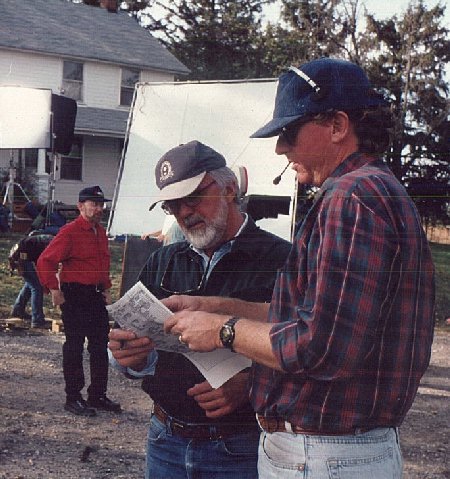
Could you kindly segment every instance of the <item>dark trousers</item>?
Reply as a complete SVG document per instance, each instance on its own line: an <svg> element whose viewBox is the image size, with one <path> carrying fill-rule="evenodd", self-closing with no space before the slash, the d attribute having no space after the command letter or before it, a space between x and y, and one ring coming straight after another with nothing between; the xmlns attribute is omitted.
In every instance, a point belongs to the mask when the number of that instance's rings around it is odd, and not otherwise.
<svg viewBox="0 0 450 479"><path fill-rule="evenodd" d="M108 358L107 349L109 326L108 316L102 292L97 292L94 287L88 287L74 283L69 284L63 284L61 288L65 297L65 302L61 307L65 336L65 342L63 346L63 370L65 382L65 390L68 401L80 399L82 390L85 384L83 365L83 355L85 338L88 342L87 349L90 355L90 385L87 390L89 398L95 399L105 394L107 389L108 371Z"/></svg>

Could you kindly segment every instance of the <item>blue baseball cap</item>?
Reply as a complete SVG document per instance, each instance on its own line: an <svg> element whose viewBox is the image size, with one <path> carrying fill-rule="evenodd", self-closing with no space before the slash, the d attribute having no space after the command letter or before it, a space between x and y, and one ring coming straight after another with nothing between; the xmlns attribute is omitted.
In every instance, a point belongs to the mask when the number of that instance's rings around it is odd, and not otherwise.
<svg viewBox="0 0 450 479"><path fill-rule="evenodd" d="M156 165L155 170L155 177L157 186L160 191L157 200L148 208L152 210L158 202L182 198L192 193L200 184L207 172L226 166L225 158L219 153L210 147L196 140L180 145L170 150L162 156Z"/></svg>
<svg viewBox="0 0 450 479"><path fill-rule="evenodd" d="M304 117L321 113L330 110L348 111L386 105L387 103L382 96L373 90L365 72L356 64L343 60L328 58L321 58L304 64L298 68L291 66L287 72L280 76L276 95L273 119L250 136L254 138L265 138L279 135L282 129L289 124Z"/></svg>

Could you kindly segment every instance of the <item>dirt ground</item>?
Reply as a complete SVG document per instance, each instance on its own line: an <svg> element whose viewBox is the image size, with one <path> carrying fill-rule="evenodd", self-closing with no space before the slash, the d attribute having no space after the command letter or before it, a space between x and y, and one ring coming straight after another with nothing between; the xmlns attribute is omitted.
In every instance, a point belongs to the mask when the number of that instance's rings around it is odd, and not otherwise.
<svg viewBox="0 0 450 479"><path fill-rule="evenodd" d="M61 367L61 349L64 334L47 331L10 330L0 329L0 479L87 479L118 478L137 479L143 477L147 423L149 419L150 401L140 388L140 381L128 380L115 371L110 372L109 397L121 402L124 412L120 415L101 411L95 418L76 417L63 410L64 388ZM436 332L431 365L423 380L417 397L401 430L402 447L405 463L404 479L450 479L449 453L450 383L450 327Z"/></svg>

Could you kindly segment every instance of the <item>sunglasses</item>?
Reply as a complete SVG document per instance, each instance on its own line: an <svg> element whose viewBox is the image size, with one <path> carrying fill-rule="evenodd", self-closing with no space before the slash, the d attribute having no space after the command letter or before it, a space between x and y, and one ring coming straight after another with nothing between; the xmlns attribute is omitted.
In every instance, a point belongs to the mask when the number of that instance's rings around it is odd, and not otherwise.
<svg viewBox="0 0 450 479"><path fill-rule="evenodd" d="M209 183L203 187L196 190L190 194L182 198L171 200L167 200L162 203L161 207L167 215L176 215L180 209L183 204L188 207L191 208L197 207L201 202L205 196L205 191L217 182L214 180Z"/></svg>
<svg viewBox="0 0 450 479"><path fill-rule="evenodd" d="M295 146L297 137L300 129L307 123L311 121L311 118L303 118L293 122L282 128L281 132L279 134L279 138L290 146Z"/></svg>

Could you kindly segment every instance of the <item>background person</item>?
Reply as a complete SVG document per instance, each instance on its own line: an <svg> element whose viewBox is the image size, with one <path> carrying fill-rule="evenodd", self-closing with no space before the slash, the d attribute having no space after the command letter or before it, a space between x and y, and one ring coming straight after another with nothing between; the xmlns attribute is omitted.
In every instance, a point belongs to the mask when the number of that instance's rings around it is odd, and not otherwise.
<svg viewBox="0 0 450 479"><path fill-rule="evenodd" d="M109 322L106 305L112 301L109 290L111 286L110 273L110 253L105 229L100 224L103 212L104 202L108 201L98 185L80 190L77 206L80 213L77 219L62 227L49 246L39 258L37 265L38 274L42 284L51 293L53 304L60 306L64 325L65 341L63 348L63 368L66 397L65 410L78 415L94 416L97 408L117 412L121 411L120 405L106 397L108 374L108 358L107 349ZM85 384L83 365L83 353L85 337L87 338L90 357L90 369L91 383L87 390L88 400L84 401L81 392Z"/></svg>
<svg viewBox="0 0 450 479"><path fill-rule="evenodd" d="M163 209L174 216L186 240L162 247L151 255L140 276L140 280L160 299L179 292L206 295L221 295L253 301L270 301L277 269L283 264L291 247L289 243L257 227L251 218L241 213L237 195L237 180L233 172L227 168L224 157L211 148L197 141L192 141L167 152L156 165L155 174ZM248 372L239 373L218 389L213 389L193 364L181 354L158 350L156 366L151 338L134 339L134 333L113 328L110 334L110 349L115 358L131 376L144 376L143 389L153 398L154 406L148 436L146 478L182 478L189 477L254 479L257 475L257 453L259 433L253 411L249 403L247 383ZM126 341L121 349L120 341Z"/></svg>
<svg viewBox="0 0 450 479"><path fill-rule="evenodd" d="M43 290L36 272L35 265L40 255L48 245L54 236L49 234L44 234L38 231L33 231L19 242L10 254L9 261L11 270L18 269L19 273L24 278L24 284L15 301L11 314L14 317L18 317L23 319L27 319L27 314L25 310L28 301L31 299L32 316L31 317L31 328L43 328L46 326L43 308Z"/></svg>
<svg viewBox="0 0 450 479"><path fill-rule="evenodd" d="M420 380L429 363L434 325L434 271L430 251L415 205L403 187L379 157L389 144L390 113L383 100L371 89L368 79L359 66L346 61L324 58L291 69L280 77L272 120L252 137L278 137L276 153L287 156L299 182L321 187L295 238L293 248L277 279L270 307L217 298L174 296L165 301L170 308L181 311L166 321L166 330L181 336L191 349L205 351L220 347L230 347L257 362L252 371L251 400L263 432L260 443L258 469L260 478L291 477L299 471L307 471L308 478L353 477L402 478L402 464L398 430L416 395ZM243 317L230 325L229 315ZM228 315L199 312L198 309Z"/></svg>

